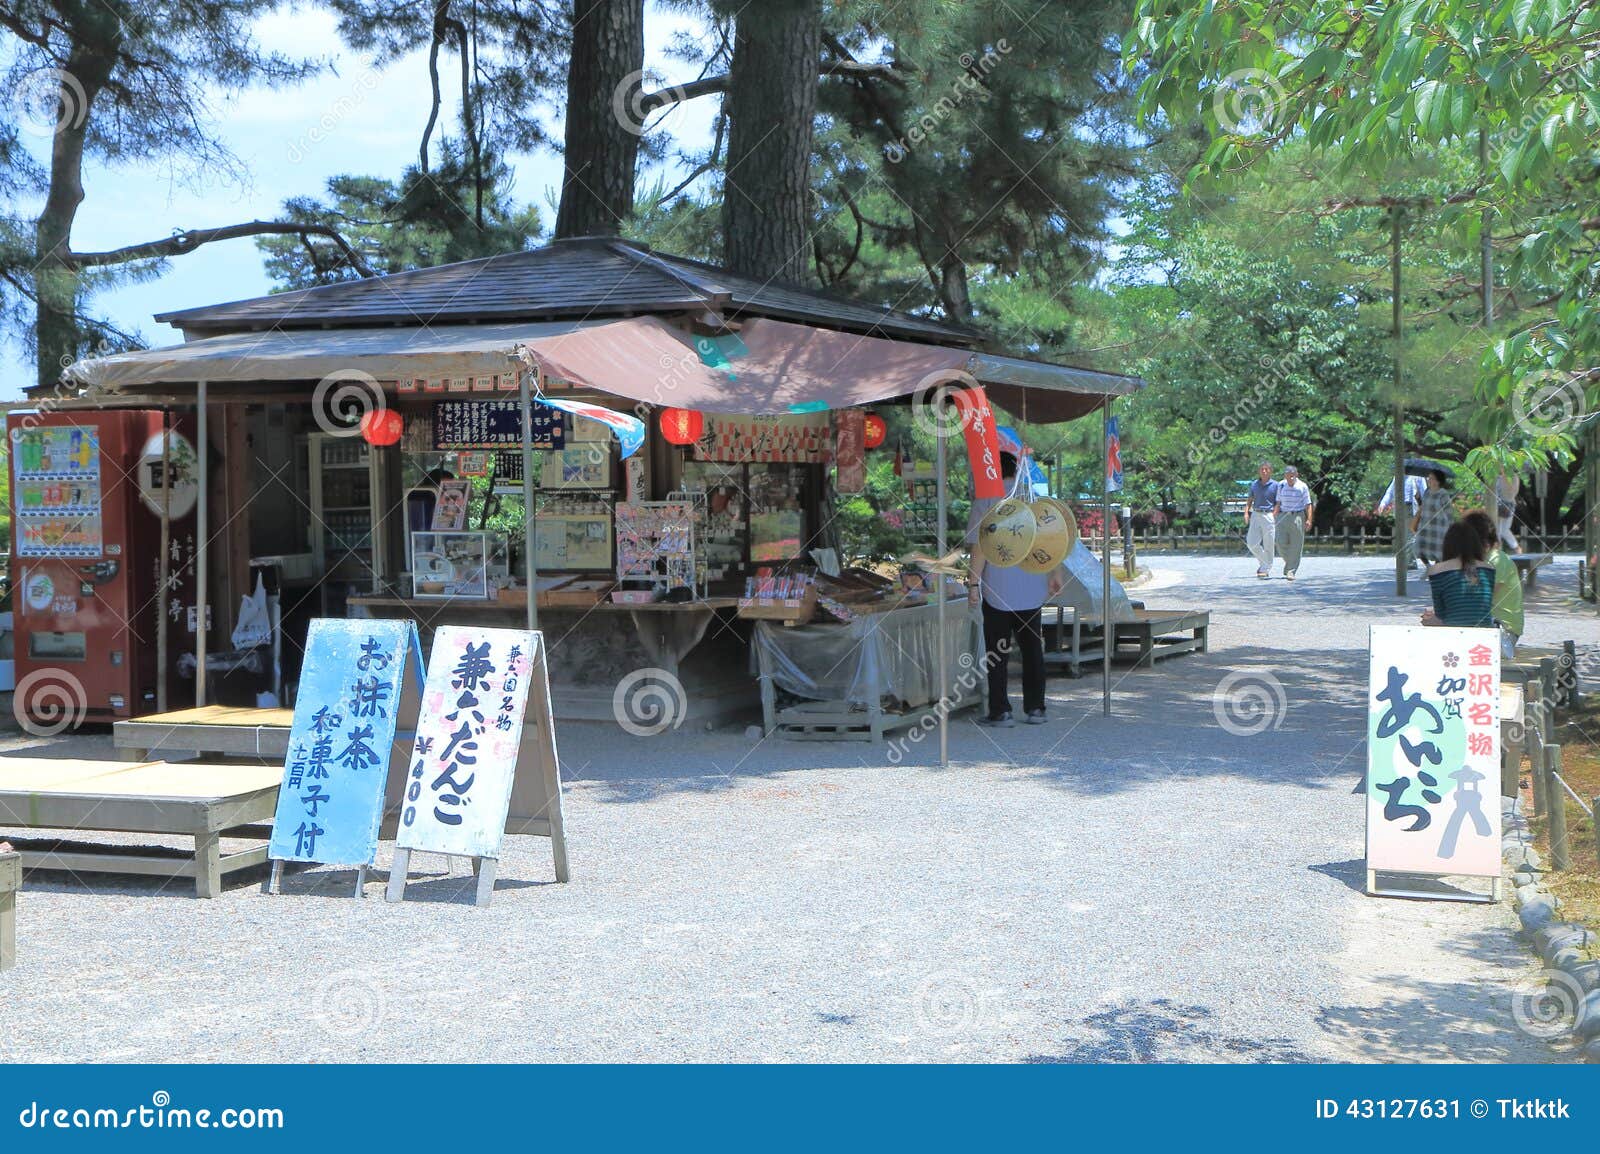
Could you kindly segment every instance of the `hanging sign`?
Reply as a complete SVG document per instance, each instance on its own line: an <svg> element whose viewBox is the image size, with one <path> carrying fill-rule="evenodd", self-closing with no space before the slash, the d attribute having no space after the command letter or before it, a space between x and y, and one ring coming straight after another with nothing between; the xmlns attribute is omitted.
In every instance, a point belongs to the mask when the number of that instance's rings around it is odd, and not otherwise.
<svg viewBox="0 0 1600 1154"><path fill-rule="evenodd" d="M1426 891L1379 890L1377 871L1430 875L1484 876L1498 880L1501 872L1499 682L1499 632L1491 629L1379 626L1371 628L1367 734L1366 825L1368 892L1429 896Z"/></svg>
<svg viewBox="0 0 1600 1154"><path fill-rule="evenodd" d="M404 760L404 747L396 748L397 726L403 718L409 727L416 714L422 659L415 624L409 621L313 619L310 626L268 856L272 860L363 866L373 864L391 759Z"/></svg>
<svg viewBox="0 0 1600 1154"><path fill-rule="evenodd" d="M1007 495L1001 472L1000 451L994 415L982 386L968 388L951 390L950 396L960 415L968 452L976 499L999 498Z"/></svg>
<svg viewBox="0 0 1600 1154"><path fill-rule="evenodd" d="M472 401L436 401L433 406L433 442L435 450L484 450L522 447L520 401L510 400L476 400ZM537 450L560 449L565 443L564 418L552 408L535 402L532 409L532 427L530 447Z"/></svg>
<svg viewBox="0 0 1600 1154"><path fill-rule="evenodd" d="M830 453L831 421L828 412L773 415L748 415L706 414L703 433L694 446L695 460L721 462L825 463Z"/></svg>
<svg viewBox="0 0 1600 1154"><path fill-rule="evenodd" d="M1106 474L1106 492L1120 492L1123 487L1123 471L1120 450L1120 437L1118 419L1113 416L1106 419L1106 441L1107 445Z"/></svg>
<svg viewBox="0 0 1600 1154"><path fill-rule="evenodd" d="M866 414L860 409L847 409L838 413L835 419L835 432L836 490L841 493L860 493L866 486L865 442L866 430Z"/></svg>

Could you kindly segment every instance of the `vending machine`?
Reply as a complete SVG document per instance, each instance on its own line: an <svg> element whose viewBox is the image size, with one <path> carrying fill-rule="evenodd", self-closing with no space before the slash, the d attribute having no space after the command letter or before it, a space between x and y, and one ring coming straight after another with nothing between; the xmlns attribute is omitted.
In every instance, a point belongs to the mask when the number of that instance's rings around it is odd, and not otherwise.
<svg viewBox="0 0 1600 1154"><path fill-rule="evenodd" d="M163 414L143 410L8 415L13 536L12 591L18 712L47 727L63 718L103 722L156 710L162 512L169 516L166 623L168 708L192 705L193 676L179 677L179 661L194 649L196 519L199 473L192 421L174 417L163 449Z"/></svg>

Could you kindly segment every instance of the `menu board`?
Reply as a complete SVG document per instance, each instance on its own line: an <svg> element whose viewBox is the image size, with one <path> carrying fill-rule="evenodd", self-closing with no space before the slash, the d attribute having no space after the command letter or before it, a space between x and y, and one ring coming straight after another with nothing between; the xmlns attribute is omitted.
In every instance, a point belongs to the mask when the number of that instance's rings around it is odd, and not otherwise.
<svg viewBox="0 0 1600 1154"><path fill-rule="evenodd" d="M20 431L12 447L16 550L20 557L96 557L102 553L100 449L96 429L80 427L54 427Z"/></svg>
<svg viewBox="0 0 1600 1154"><path fill-rule="evenodd" d="M434 448L438 450L482 450L521 447L521 401L503 400L435 401L432 421ZM564 415L559 411L535 402L532 406L531 448L541 450L561 449L565 442Z"/></svg>

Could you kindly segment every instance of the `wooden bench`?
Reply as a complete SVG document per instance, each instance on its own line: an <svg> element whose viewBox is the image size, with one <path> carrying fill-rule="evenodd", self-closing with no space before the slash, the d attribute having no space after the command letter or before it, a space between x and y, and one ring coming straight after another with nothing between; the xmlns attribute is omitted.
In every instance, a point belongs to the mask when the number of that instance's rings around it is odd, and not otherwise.
<svg viewBox="0 0 1600 1154"><path fill-rule="evenodd" d="M21 883L21 854L16 852L0 853L0 970L8 969L15 964L16 951L15 922L16 895Z"/></svg>
<svg viewBox="0 0 1600 1154"><path fill-rule="evenodd" d="M0 830L21 828L162 834L193 838L193 856L128 853L117 846L68 847L60 841L20 845L22 867L194 879L196 897L218 897L225 874L266 862L267 849L262 828L273 819L282 770L275 765L148 762L133 764L72 759L0 758ZM224 836L260 836L262 844L224 855L219 844Z"/></svg>
<svg viewBox="0 0 1600 1154"><path fill-rule="evenodd" d="M146 761L153 755L167 753L213 753L233 757L253 757L271 760L281 765L286 754L293 711L285 708L263 709L212 705L149 715L113 723L113 745L128 752L134 761Z"/></svg>
<svg viewBox="0 0 1600 1154"><path fill-rule="evenodd" d="M1122 660L1130 649L1135 668L1152 666L1157 660L1187 652L1207 652L1208 646L1209 610L1150 609L1136 606L1134 621L1113 623L1113 661ZM1103 627L1096 621L1081 619L1070 609L1046 605L1043 618L1047 665L1066 666L1072 677L1081 675L1082 667L1102 659Z"/></svg>

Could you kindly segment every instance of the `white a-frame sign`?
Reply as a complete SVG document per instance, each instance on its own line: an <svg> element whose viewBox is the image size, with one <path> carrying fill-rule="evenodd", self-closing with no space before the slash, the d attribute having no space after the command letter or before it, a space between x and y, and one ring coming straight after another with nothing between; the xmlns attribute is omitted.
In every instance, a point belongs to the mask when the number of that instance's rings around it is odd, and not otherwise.
<svg viewBox="0 0 1600 1154"><path fill-rule="evenodd" d="M551 837L557 881L567 881L568 873L561 805L561 789L551 712L546 654L541 632L445 626L435 631L413 749L401 799L395 856L387 891L388 901L403 900L412 850L472 857L478 873L477 905L488 905L493 888L504 833L537 833Z"/></svg>

